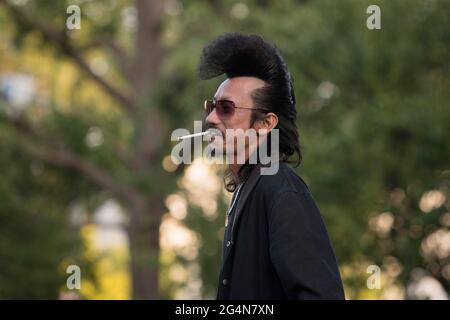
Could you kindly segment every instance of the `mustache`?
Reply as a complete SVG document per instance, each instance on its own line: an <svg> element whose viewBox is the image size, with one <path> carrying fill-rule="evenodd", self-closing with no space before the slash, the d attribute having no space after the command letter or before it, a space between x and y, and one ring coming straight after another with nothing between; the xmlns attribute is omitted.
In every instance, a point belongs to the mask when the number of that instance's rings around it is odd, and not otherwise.
<svg viewBox="0 0 450 320"><path fill-rule="evenodd" d="M213 129L220 130L217 128L218 127L212 124L206 124L207 129Z"/></svg>
<svg viewBox="0 0 450 320"><path fill-rule="evenodd" d="M216 126L211 124L207 124L207 130L212 130L210 131L214 132L212 133L218 135L216 134L220 133L220 135L224 136L224 133Z"/></svg>

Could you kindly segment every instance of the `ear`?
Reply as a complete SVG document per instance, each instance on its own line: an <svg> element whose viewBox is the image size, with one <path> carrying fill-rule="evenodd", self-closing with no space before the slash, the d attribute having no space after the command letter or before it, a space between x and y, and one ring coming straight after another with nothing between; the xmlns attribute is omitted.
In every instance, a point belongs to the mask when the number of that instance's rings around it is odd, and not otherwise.
<svg viewBox="0 0 450 320"><path fill-rule="evenodd" d="M266 114L265 114L264 118L258 120L255 124L255 128L258 132L258 135L266 135L269 133L277 126L278 122L278 118L276 114L272 113L268 113Z"/></svg>

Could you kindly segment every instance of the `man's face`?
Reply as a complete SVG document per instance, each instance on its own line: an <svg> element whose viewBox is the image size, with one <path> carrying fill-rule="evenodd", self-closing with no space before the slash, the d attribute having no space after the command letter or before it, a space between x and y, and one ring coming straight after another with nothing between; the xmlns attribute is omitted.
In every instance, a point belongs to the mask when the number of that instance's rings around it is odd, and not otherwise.
<svg viewBox="0 0 450 320"><path fill-rule="evenodd" d="M227 130L234 129L232 130L241 129L245 131L251 128L251 122L252 110L240 108L254 108L254 104L251 95L254 90L264 86L264 81L254 77L236 77L234 78L230 78L221 83L214 96L215 101L224 100L228 100L233 101L236 107L233 115L229 118L219 118L215 109L207 116L206 121L209 126L221 131L224 139L221 139L217 137L212 138L210 142L217 147L222 147L225 154L227 151L227 143L225 135ZM238 146L234 145L234 152L235 154ZM246 152L249 146L246 145Z"/></svg>

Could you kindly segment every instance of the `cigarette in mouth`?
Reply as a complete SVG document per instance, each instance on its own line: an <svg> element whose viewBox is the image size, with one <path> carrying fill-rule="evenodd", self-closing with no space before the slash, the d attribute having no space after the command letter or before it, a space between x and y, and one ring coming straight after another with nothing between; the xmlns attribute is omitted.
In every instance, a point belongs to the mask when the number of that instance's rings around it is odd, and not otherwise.
<svg viewBox="0 0 450 320"><path fill-rule="evenodd" d="M181 136L177 138L179 142L181 140L182 140L196 137L206 135L208 135L212 133L209 131L204 131L206 132L202 132L188 135Z"/></svg>

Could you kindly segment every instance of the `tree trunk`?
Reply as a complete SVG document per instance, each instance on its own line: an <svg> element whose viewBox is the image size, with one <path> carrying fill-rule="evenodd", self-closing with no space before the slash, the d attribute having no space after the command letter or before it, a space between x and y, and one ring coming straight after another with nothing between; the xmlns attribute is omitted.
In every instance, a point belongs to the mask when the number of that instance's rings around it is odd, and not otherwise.
<svg viewBox="0 0 450 320"><path fill-rule="evenodd" d="M130 268L132 280L132 299L159 299L158 277L159 257L159 230L163 209L163 202L162 197L153 197L148 203L135 203L130 206L130 219L128 231L130 250Z"/></svg>

